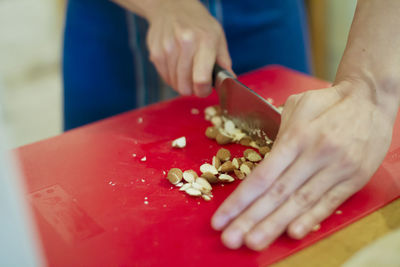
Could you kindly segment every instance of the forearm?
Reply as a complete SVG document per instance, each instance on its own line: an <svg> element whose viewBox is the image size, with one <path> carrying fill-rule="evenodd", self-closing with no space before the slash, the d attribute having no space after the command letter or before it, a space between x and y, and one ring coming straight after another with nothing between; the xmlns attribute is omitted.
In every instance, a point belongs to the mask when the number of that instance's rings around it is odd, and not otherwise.
<svg viewBox="0 0 400 267"><path fill-rule="evenodd" d="M114 2L128 10L137 14L142 17L146 18L148 20L155 13L161 9L168 7L165 4L172 1L176 2L183 1L199 1L197 0L111 0Z"/></svg>
<svg viewBox="0 0 400 267"><path fill-rule="evenodd" d="M140 16L147 18L148 17L150 12L156 8L160 1L161 0L111 0L114 2L128 10L137 14Z"/></svg>
<svg viewBox="0 0 400 267"><path fill-rule="evenodd" d="M400 1L396 0L359 0L350 32L347 45L335 80L335 84L347 81L351 82L360 83L366 86L360 86L368 89L357 92L370 98L378 105L384 106L392 112L397 112L400 96L400 34L398 34L400 27Z"/></svg>

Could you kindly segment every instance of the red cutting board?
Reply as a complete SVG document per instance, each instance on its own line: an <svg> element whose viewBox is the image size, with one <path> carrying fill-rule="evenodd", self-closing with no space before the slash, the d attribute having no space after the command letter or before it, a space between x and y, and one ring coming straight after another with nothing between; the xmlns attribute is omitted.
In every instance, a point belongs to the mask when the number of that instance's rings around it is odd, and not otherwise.
<svg viewBox="0 0 400 267"><path fill-rule="evenodd" d="M400 182L395 180L400 171L400 121L396 123L393 143L384 163L367 186L341 206L342 215L333 215L322 223L320 230L312 233L302 241L295 241L283 236L263 252L254 252L244 248L234 251L227 249L221 244L219 234L210 228L210 218L219 205L237 186L238 182L215 187L213 200L209 202L183 194L169 184L163 173L173 167L197 170L202 163L209 161L219 148L217 144L205 137L204 132L209 123L205 121L202 111L205 107L217 103L216 94L204 99L193 97L182 97L110 118L66 133L59 136L18 149L29 192L28 197L33 207L48 264L52 266L256 266L265 266L289 255L340 229L397 198L400 194ZM241 76L240 80L265 97L271 97L277 105L282 104L289 95L311 89L323 88L330 84L278 66L270 66ZM181 136L187 136L187 147L180 150L171 148L171 140ZM240 155L245 148L238 145L227 145L234 155ZM192 107L201 110L199 115L191 114ZM147 161L140 161L145 156Z"/></svg>

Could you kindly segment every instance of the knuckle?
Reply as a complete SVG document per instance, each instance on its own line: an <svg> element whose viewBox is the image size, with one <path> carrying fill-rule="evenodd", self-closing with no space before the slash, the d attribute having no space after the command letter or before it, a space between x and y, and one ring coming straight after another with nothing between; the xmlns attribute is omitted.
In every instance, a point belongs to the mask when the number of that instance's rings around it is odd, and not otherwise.
<svg viewBox="0 0 400 267"><path fill-rule="evenodd" d="M171 55L175 48L175 43L173 39L172 38L168 38L170 39L164 40L163 45L163 49L165 53L169 55L170 53Z"/></svg>
<svg viewBox="0 0 400 267"><path fill-rule="evenodd" d="M327 200L327 204L328 210L329 212L334 210L335 209L342 203L343 199L342 195L338 193L333 193L335 194L328 195Z"/></svg>
<svg viewBox="0 0 400 267"><path fill-rule="evenodd" d="M352 157L347 154L344 154L338 163L340 168L343 173L348 175L353 173L360 169L361 163L361 161L357 160L358 159Z"/></svg>
<svg viewBox="0 0 400 267"><path fill-rule="evenodd" d="M323 156L335 154L340 154L338 153L343 152L343 146L339 140L330 134L325 133L321 133L321 142L320 142L318 157Z"/></svg>
<svg viewBox="0 0 400 267"><path fill-rule="evenodd" d="M288 196L287 190L287 186L284 183L280 182L276 182L272 187L269 194L271 198L278 202L282 199L286 199Z"/></svg>
<svg viewBox="0 0 400 267"><path fill-rule="evenodd" d="M304 208L309 207L315 202L315 198L312 193L313 192L308 191L304 191L300 190L295 193L292 198L293 198L294 203L298 206Z"/></svg>
<svg viewBox="0 0 400 267"><path fill-rule="evenodd" d="M179 31L176 35L176 38L179 43L181 46L190 45L194 43L195 39L195 35L194 31L187 29Z"/></svg>

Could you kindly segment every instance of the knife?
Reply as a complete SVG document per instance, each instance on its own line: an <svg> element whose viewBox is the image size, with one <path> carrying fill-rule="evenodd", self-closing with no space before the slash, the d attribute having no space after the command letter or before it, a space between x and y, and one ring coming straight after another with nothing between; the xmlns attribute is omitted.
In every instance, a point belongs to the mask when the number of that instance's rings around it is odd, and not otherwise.
<svg viewBox="0 0 400 267"><path fill-rule="evenodd" d="M281 114L278 109L255 92L237 80L234 75L221 67L215 63L213 71L213 85L218 94L220 105L223 111L223 114L234 122L236 126L253 138L260 144L271 143L267 140L275 140L280 126L281 118Z"/></svg>

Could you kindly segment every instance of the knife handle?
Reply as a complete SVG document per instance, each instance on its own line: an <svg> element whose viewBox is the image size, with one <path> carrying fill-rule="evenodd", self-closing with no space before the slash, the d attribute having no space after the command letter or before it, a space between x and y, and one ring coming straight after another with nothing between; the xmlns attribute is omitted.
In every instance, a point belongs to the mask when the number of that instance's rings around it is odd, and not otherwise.
<svg viewBox="0 0 400 267"><path fill-rule="evenodd" d="M226 76L234 78L237 78L234 75L216 63L215 63L213 68L212 77L212 86L215 87L217 82L218 74L221 72L223 72L225 75Z"/></svg>

